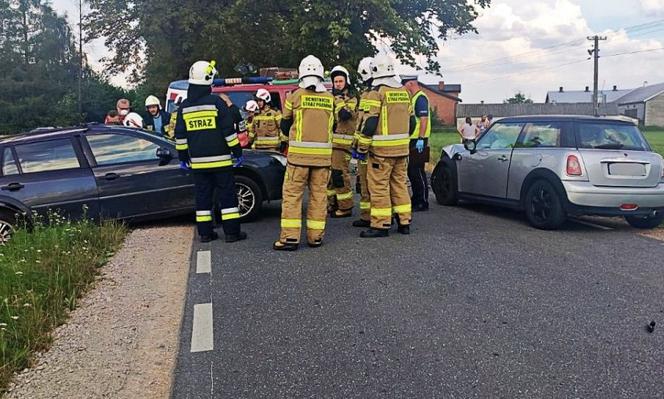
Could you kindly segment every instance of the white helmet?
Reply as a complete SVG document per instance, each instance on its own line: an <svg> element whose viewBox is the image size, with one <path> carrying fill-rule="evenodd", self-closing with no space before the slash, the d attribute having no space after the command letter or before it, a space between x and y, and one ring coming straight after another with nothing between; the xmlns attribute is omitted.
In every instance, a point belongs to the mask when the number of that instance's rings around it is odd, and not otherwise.
<svg viewBox="0 0 664 399"><path fill-rule="evenodd" d="M147 97L145 101L145 107L154 106L158 106L160 109L161 107L160 102L158 98L156 96L152 95L151 95Z"/></svg>
<svg viewBox="0 0 664 399"><path fill-rule="evenodd" d="M134 128L143 128L143 118L138 114L134 112L132 112L125 116L125 117L123 121L123 125L127 127Z"/></svg>
<svg viewBox="0 0 664 399"><path fill-rule="evenodd" d="M342 75L344 76L346 80L346 84L349 85L351 84L350 74L346 68L340 65L337 65L331 70L330 75L333 80L336 75Z"/></svg>
<svg viewBox="0 0 664 399"><path fill-rule="evenodd" d="M382 55L375 58L372 65L372 77L375 79L388 77L392 77L396 75L394 63L392 59L386 55Z"/></svg>
<svg viewBox="0 0 664 399"><path fill-rule="evenodd" d="M366 82L372 78L372 64L374 60L372 57L365 57L359 62L358 67L358 72L361 78L364 82Z"/></svg>
<svg viewBox="0 0 664 399"><path fill-rule="evenodd" d="M267 103L271 102L271 96L269 92L265 89L261 88L262 89L258 89L255 96L256 98L264 101Z"/></svg>
<svg viewBox="0 0 664 399"><path fill-rule="evenodd" d="M257 112L259 109L259 107L256 101L253 100L249 100L245 105L244 109L248 112Z"/></svg>
<svg viewBox="0 0 664 399"><path fill-rule="evenodd" d="M212 85L214 77L218 73L215 67L216 63L214 60L209 62L207 61L198 61L194 63L191 67L189 71L189 77L188 81L190 84L201 85Z"/></svg>
<svg viewBox="0 0 664 399"><path fill-rule="evenodd" d="M308 55L307 57L303 58L300 64L298 69L299 75L299 79L301 80L306 77L313 76L320 78L321 80L325 78L324 75L324 68L320 60L316 57L312 55Z"/></svg>

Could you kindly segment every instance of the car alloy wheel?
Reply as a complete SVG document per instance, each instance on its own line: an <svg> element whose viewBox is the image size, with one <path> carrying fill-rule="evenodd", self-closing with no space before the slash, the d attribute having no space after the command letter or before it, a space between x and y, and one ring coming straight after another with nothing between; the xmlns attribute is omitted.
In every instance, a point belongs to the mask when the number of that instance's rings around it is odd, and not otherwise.
<svg viewBox="0 0 664 399"><path fill-rule="evenodd" d="M532 197L530 207L531 205L532 215L539 221L543 223L547 222L550 218L553 208L553 202L552 195L556 194L548 191L548 188L543 185L539 185L536 193Z"/></svg>
<svg viewBox="0 0 664 399"><path fill-rule="evenodd" d="M255 208L256 204L256 200L255 195L252 189L248 186L241 182L236 182L236 189L238 201L238 208L240 212L240 217L244 217L249 214Z"/></svg>
<svg viewBox="0 0 664 399"><path fill-rule="evenodd" d="M13 231L13 226L8 222L4 220L0 220L0 245L5 244L10 241Z"/></svg>

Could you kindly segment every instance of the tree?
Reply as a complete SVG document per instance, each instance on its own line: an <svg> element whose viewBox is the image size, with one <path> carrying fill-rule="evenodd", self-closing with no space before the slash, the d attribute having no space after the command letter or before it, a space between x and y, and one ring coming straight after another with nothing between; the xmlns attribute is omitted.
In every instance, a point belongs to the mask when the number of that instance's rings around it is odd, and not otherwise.
<svg viewBox="0 0 664 399"><path fill-rule="evenodd" d="M506 104L532 104L533 100L529 98L525 97L527 96L520 92L517 92L514 96L503 101Z"/></svg>
<svg viewBox="0 0 664 399"><path fill-rule="evenodd" d="M89 38L105 37L107 46L115 51L106 61L109 73L130 72L134 82L142 82L147 88L160 94L164 92L169 81L184 77L191 63L200 59L217 59L222 74L233 74L234 65L247 62L260 66L296 66L301 58L308 54L316 54L328 68L337 63L342 63L350 67L355 66L362 57L376 54L378 46L388 45L395 56L404 63L419 69L418 59L425 60L424 70L439 72L440 66L436 59L439 40L445 40L452 31L458 34L476 31L471 23L478 17L477 9L489 6L491 0L475 0L472 4L465 0L369 0L365 1L339 0L318 1L312 0L285 0L277 1L255 0L199 0L195 2L182 2L174 0L90 0L91 11L85 23Z"/></svg>

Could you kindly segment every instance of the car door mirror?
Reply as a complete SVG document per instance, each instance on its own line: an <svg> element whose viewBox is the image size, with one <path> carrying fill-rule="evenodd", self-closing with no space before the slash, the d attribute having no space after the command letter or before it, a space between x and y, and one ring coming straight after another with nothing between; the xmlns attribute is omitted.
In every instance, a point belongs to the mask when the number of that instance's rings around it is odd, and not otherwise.
<svg viewBox="0 0 664 399"><path fill-rule="evenodd" d="M476 140L464 140L464 148L472 154L476 153L477 149L477 144Z"/></svg>
<svg viewBox="0 0 664 399"><path fill-rule="evenodd" d="M170 149L162 147L161 147L156 150L156 155L159 159L160 160L159 164L163 166L164 165L168 164L173 158L173 154L171 153Z"/></svg>

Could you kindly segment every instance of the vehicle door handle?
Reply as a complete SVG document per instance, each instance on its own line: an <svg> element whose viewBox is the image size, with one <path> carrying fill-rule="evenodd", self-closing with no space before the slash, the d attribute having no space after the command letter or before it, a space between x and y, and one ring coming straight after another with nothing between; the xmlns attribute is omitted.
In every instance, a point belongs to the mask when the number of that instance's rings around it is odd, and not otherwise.
<svg viewBox="0 0 664 399"><path fill-rule="evenodd" d="M508 161L508 158L504 155L502 155L496 159L500 160L499 161L503 162Z"/></svg>
<svg viewBox="0 0 664 399"><path fill-rule="evenodd" d="M121 176L115 173L108 173L104 175L104 179L109 181L117 179Z"/></svg>
<svg viewBox="0 0 664 399"><path fill-rule="evenodd" d="M23 184L19 183L11 183L7 185L1 187L2 190L7 191L17 191L23 188L24 186Z"/></svg>

